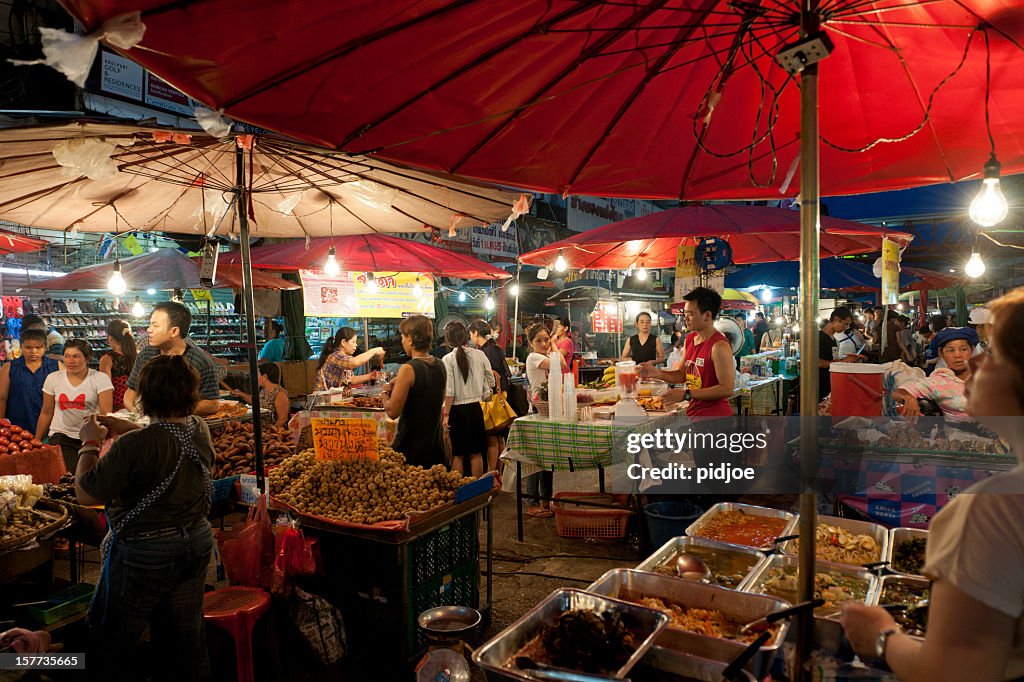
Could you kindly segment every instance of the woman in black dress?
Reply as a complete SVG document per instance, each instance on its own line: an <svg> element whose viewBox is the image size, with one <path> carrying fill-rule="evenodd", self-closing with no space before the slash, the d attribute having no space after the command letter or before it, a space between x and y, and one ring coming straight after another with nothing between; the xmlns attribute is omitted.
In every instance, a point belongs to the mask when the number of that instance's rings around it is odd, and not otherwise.
<svg viewBox="0 0 1024 682"><path fill-rule="evenodd" d="M400 368L394 381L385 388L381 395L386 413L393 419L401 418L391 447L405 456L407 463L427 468L437 464L444 464L445 456L441 425L447 375L441 361L430 355L430 346L434 335L431 319L415 314L403 320L399 327L403 350L412 359Z"/></svg>
<svg viewBox="0 0 1024 682"><path fill-rule="evenodd" d="M621 360L633 360L638 364L653 361L657 364L663 363L665 356L663 344L656 334L651 334L652 318L648 312L640 312L635 319L635 324L638 330L638 334L631 336L623 348Z"/></svg>

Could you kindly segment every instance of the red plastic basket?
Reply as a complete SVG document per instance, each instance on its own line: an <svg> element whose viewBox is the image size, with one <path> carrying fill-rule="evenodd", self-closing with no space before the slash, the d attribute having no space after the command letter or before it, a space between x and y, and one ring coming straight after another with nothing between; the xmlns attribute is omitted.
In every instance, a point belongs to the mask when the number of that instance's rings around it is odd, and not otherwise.
<svg viewBox="0 0 1024 682"><path fill-rule="evenodd" d="M611 505L625 505L628 496L586 492L559 492L554 495L553 509L555 514L557 535L561 537L590 538L605 538L620 539L626 536L628 520L632 512L627 509L606 509L572 504L570 500Z"/></svg>

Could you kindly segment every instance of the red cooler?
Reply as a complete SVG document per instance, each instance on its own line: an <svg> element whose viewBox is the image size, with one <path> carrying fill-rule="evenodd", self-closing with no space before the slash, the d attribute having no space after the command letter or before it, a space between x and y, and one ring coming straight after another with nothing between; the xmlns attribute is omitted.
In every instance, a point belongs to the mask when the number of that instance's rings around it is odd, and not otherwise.
<svg viewBox="0 0 1024 682"><path fill-rule="evenodd" d="M831 410L834 417L860 416L867 417L883 417L883 405L884 399L883 382L885 371L885 365L854 363L831 363L830 368L831 390Z"/></svg>

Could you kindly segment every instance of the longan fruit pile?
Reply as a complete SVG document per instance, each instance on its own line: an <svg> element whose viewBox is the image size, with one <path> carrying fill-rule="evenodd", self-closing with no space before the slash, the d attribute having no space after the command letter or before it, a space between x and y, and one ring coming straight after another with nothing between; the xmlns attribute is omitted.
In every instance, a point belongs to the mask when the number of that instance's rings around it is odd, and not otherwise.
<svg viewBox="0 0 1024 682"><path fill-rule="evenodd" d="M403 519L407 513L426 511L453 501L458 487L475 479L448 471L441 463L427 469L405 464L404 456L390 448L385 442L378 440L377 449L379 461L364 460L350 461L317 461L314 450L308 449L288 459L269 473L270 489L274 497L304 512L347 522L370 525L384 521Z"/></svg>

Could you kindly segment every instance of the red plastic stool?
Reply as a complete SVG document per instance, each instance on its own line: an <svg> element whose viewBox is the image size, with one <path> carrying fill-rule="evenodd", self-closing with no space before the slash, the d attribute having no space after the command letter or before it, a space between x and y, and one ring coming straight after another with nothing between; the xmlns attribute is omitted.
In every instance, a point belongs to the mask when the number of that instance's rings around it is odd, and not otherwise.
<svg viewBox="0 0 1024 682"><path fill-rule="evenodd" d="M233 638L235 643L237 676L238 682L253 682L252 642L252 629L259 618L270 606L270 596L263 589L239 586L221 589L205 593L204 598L204 619L208 624L215 625L227 631Z"/></svg>

